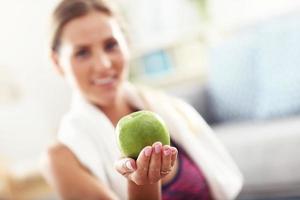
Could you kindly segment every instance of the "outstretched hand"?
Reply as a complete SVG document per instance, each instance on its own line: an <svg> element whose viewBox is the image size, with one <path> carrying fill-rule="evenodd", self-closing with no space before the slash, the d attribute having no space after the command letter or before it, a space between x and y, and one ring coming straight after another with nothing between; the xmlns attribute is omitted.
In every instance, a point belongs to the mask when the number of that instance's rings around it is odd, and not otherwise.
<svg viewBox="0 0 300 200"><path fill-rule="evenodd" d="M175 163L177 156L178 152L176 148L168 145L161 146L163 145L159 142L155 142L152 146L146 146L140 153L136 161L131 158L123 158L119 160L115 163L115 167L118 172L128 179L132 181L136 184L139 185L152 184L157 182L165 176L170 173Z"/></svg>

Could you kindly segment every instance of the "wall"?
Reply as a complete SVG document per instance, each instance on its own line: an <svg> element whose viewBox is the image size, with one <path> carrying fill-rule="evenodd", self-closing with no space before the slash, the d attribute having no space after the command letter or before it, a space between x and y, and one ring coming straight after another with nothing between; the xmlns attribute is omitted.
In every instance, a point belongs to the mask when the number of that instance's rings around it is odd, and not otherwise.
<svg viewBox="0 0 300 200"><path fill-rule="evenodd" d="M0 9L0 22L1 26L0 41L1 47L0 52L2 56L0 58L0 81L1 85L0 90L0 121L2 122L0 126L0 157L7 157L13 162L23 163L28 160L36 159L49 141L54 138L61 115L68 109L69 91L62 80L57 76L49 63L47 48L47 34L49 13L53 8L57 1L49 0L37 1L39 0L12 0L4 2ZM187 23L195 19L194 24L198 22L196 18L197 13L186 0L170 0L162 2L158 0L151 3L147 0L127 0L125 8L134 10L129 17L130 22L131 34L135 37L134 44L136 51L147 53L150 45L155 50L162 48L169 48L181 38L185 38L185 34L196 30L195 27ZM159 13L159 18L150 17L154 13ZM159 26L159 33L154 25ZM151 12L146 12L149 6ZM144 11L147 16L142 15ZM164 32L165 37L161 37Z"/></svg>
<svg viewBox="0 0 300 200"><path fill-rule="evenodd" d="M1 88L7 88L0 90L0 100L6 97L6 101L0 101L0 157L8 157L11 163L22 162L26 160L38 158L40 152L55 134L57 128L58 118L67 108L67 103L69 99L68 89L64 84L62 80L57 76L49 63L47 47L47 27L48 15L53 6L56 1L50 0L45 0L41 1L33 0L12 0L4 2L0 8L0 22L1 26L0 41L1 48L0 51L0 78ZM11 98L7 98L7 91L15 90L14 94ZM7 81L1 81L2 80L11 80L11 82ZM4 77L11 77L8 79Z"/></svg>

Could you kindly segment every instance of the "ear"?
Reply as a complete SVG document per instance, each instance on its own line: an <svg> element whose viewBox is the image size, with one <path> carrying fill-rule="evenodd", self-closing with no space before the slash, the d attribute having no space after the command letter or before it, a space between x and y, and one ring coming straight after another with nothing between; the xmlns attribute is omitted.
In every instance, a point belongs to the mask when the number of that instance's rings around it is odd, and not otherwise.
<svg viewBox="0 0 300 200"><path fill-rule="evenodd" d="M51 54L51 59L54 66L57 72L62 76L64 76L64 72L61 65L60 66L59 56L58 52L54 51L52 51Z"/></svg>

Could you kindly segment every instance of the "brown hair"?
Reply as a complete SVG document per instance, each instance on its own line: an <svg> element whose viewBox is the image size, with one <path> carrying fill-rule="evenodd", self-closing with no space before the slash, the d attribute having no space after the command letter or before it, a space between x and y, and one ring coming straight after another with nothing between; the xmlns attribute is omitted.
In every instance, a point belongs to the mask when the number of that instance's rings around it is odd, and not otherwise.
<svg viewBox="0 0 300 200"><path fill-rule="evenodd" d="M52 17L52 23L50 41L51 50L54 51L58 51L60 44L60 39L63 27L70 21L76 18L86 15L92 11L99 11L104 13L108 15L109 16L118 17L116 13L117 13L114 7L106 1L104 0L62 0L58 5L54 11Z"/></svg>

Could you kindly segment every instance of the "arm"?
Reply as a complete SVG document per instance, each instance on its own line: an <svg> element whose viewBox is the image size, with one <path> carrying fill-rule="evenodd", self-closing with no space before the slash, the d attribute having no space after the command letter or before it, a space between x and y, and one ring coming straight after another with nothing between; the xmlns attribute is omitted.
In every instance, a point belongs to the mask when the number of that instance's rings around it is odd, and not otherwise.
<svg viewBox="0 0 300 200"><path fill-rule="evenodd" d="M48 149L47 153L44 157L44 162L45 168L44 175L48 182L58 193L61 198L67 200L95 199L108 199L113 200L118 199L116 195L105 185L103 184L93 176L91 175L89 171L80 164L74 154L65 146L61 144L55 144Z"/></svg>
<svg viewBox="0 0 300 200"><path fill-rule="evenodd" d="M129 199L132 200L138 200L142 199L147 200L160 200L161 198L161 185L160 181L152 184L142 185L138 185L132 181L128 180L128 187Z"/></svg>
<svg viewBox="0 0 300 200"><path fill-rule="evenodd" d="M57 191L61 198L66 200L97 199L109 199L114 200L119 198L107 186L103 184L93 176L92 176L88 170L81 165L73 153L65 146L61 144L55 144L49 148L44 160L44 175L50 185ZM165 175L160 173L162 168L163 171L168 171L174 164L177 155L177 151L174 147L173 150L170 154L162 158L162 151L152 155L152 147L147 147L151 149L151 154L147 156L145 154L145 149L141 152L137 161L126 158L119 161L116 165L117 170L128 179L128 195L130 200L141 199L147 200L148 199L161 199L161 190L160 192L161 185L159 180ZM131 164L129 169L128 167L128 160ZM158 166L160 170L156 170Z"/></svg>

